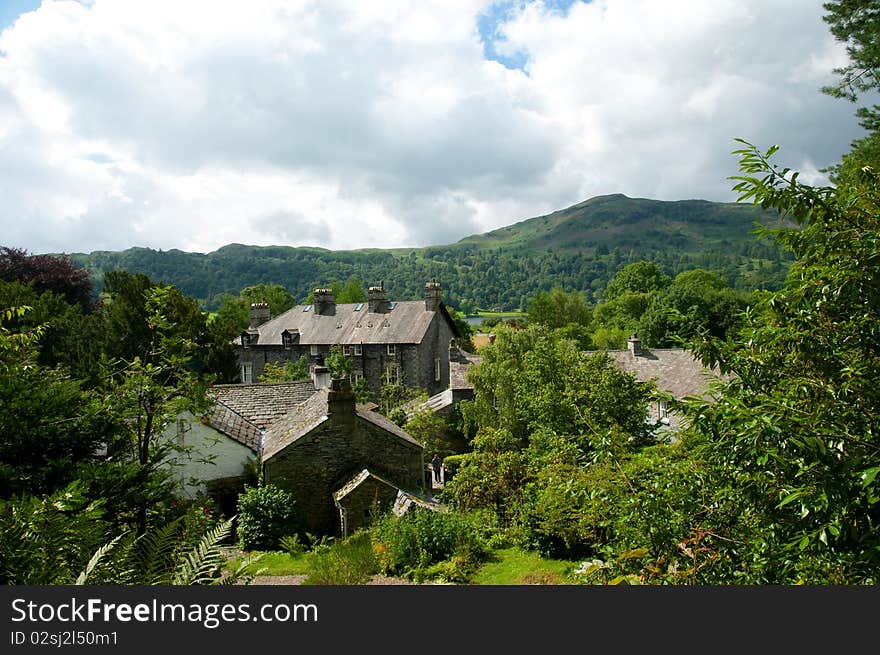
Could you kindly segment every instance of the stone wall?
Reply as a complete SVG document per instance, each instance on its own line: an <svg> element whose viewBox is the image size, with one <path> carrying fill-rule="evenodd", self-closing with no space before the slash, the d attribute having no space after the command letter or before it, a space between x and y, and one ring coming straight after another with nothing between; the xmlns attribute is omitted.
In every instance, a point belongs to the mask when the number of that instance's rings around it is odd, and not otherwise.
<svg viewBox="0 0 880 655"><path fill-rule="evenodd" d="M272 457L264 463L264 478L266 482L292 491L306 516L307 529L316 534L340 534L339 513L331 496L365 467L406 490L419 490L422 486L423 453L420 447L402 440L364 419L351 414L345 417L328 420L311 432Z"/></svg>
<svg viewBox="0 0 880 655"><path fill-rule="evenodd" d="M392 506L397 494L397 490L373 478L368 478L355 489L345 496L339 503L345 511L345 518L347 534L352 535L358 529L368 527L372 522L374 515L378 512L385 512Z"/></svg>

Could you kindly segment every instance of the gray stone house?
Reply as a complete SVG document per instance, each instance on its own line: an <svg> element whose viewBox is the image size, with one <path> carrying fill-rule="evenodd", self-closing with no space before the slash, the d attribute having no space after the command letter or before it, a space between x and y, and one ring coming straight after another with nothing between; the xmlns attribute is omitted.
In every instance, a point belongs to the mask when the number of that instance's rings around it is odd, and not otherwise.
<svg viewBox="0 0 880 655"><path fill-rule="evenodd" d="M346 534L369 523L373 510L390 510L400 491L412 498L424 497L425 465L423 446L390 420L357 403L348 380L333 380L330 387L319 389L312 397L272 424L263 435L261 461L264 482L292 491L304 513L308 531L317 534Z"/></svg>
<svg viewBox="0 0 880 655"><path fill-rule="evenodd" d="M251 323L237 342L242 383L250 383L259 379L267 362L281 363L307 357L312 370L323 363L332 345L341 345L345 354L352 358L352 383L363 378L373 393L378 393L383 383L383 376L426 391L429 396L447 389L450 383L449 347L454 338L460 336L443 302L440 284L434 280L425 284L424 300L391 302L383 284L368 288L368 302L337 304L330 289L315 289L313 304L298 305L276 317L270 317L268 305L256 302L251 308Z"/></svg>
<svg viewBox="0 0 880 655"><path fill-rule="evenodd" d="M679 348L651 349L642 347L641 341L637 335L629 337L627 350L609 350L608 354L613 362L623 371L634 374L639 381L653 381L659 391L664 392L679 400L689 397L706 397L712 379L721 376L718 371L708 369L688 350ZM682 417L671 408L667 400L655 400L649 407L649 421L663 425L673 432L682 428Z"/></svg>

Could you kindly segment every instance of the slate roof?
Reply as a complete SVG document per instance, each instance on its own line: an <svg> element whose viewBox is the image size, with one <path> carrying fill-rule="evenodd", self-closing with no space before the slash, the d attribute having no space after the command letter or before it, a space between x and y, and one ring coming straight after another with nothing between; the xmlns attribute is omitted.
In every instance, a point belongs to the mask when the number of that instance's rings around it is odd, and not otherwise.
<svg viewBox="0 0 880 655"><path fill-rule="evenodd" d="M277 383L237 384L217 385L211 387L210 392L218 401L247 421L264 430L293 409L316 393L313 382L309 379L291 382Z"/></svg>
<svg viewBox="0 0 880 655"><path fill-rule="evenodd" d="M640 382L654 380L659 390L665 391L680 399L690 396L701 397L707 393L710 379L720 375L708 369L692 355L690 351L683 349L639 349L634 355L629 349L606 351L614 363L624 371L633 373Z"/></svg>
<svg viewBox="0 0 880 655"><path fill-rule="evenodd" d="M338 507L341 500L370 478L374 479L398 491L391 511L397 516L405 514L412 505L436 511L442 511L447 509L438 503L424 498L415 493L404 490L388 480L365 468L332 495Z"/></svg>
<svg viewBox="0 0 880 655"><path fill-rule="evenodd" d="M482 360L482 356L469 353L460 349L455 351L450 350L450 388L454 390L459 389L472 389L473 385L468 381L466 375L468 370L472 365L479 364Z"/></svg>
<svg viewBox="0 0 880 655"><path fill-rule="evenodd" d="M313 305L298 305L250 331L258 333L257 345L282 346L282 331L299 331L298 343L311 345L356 344L417 344L422 342L436 312L427 310L423 300L395 302L393 309L380 312L369 312L369 303L356 303L334 304L331 314L316 314ZM456 329L445 307L441 303L439 312L449 323L456 334Z"/></svg>
<svg viewBox="0 0 880 655"><path fill-rule="evenodd" d="M261 430L258 426L236 412L224 403L217 401L208 419L208 424L217 430L249 448L255 452L259 452L261 436Z"/></svg>
<svg viewBox="0 0 880 655"><path fill-rule="evenodd" d="M328 406L329 389L323 388L313 393L311 397L271 425L263 435L262 461L264 462L282 450L305 436L329 419ZM420 443L394 423L385 417L372 411L369 405L356 404L355 413L358 418L376 425L390 434L418 448L423 447Z"/></svg>

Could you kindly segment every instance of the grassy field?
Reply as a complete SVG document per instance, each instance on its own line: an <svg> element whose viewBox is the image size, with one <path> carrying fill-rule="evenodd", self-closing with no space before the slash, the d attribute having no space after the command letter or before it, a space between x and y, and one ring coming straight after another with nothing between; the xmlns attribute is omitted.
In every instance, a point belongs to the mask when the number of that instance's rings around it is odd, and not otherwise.
<svg viewBox="0 0 880 655"><path fill-rule="evenodd" d="M478 585L564 585L575 583L571 573L580 562L545 559L536 553L514 548L498 549L478 570L469 584ZM266 569L260 574L267 576L307 575L310 571L310 558L314 557L312 553L293 555L280 551L263 552L261 559L249 570Z"/></svg>
<svg viewBox="0 0 880 655"><path fill-rule="evenodd" d="M472 579L471 584L480 585L557 585L572 584L574 580L571 573L580 563L546 559L536 553L515 548L496 550L492 559L483 564Z"/></svg>

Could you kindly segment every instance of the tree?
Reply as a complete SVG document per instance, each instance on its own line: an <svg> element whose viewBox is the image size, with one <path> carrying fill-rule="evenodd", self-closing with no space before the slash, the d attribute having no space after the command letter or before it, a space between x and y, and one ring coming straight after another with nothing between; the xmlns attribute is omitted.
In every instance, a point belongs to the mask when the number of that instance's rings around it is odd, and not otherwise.
<svg viewBox="0 0 880 655"><path fill-rule="evenodd" d="M7 282L18 281L32 286L37 293L50 292L63 296L68 303L80 305L84 308L91 308L94 301L93 295L94 286L87 270L77 267L67 256L37 255L29 255L25 250L7 247L0 247L0 279Z"/></svg>
<svg viewBox="0 0 880 655"><path fill-rule="evenodd" d="M643 294L658 291L668 286L672 279L660 270L654 262L648 261L640 261L625 266L619 270L605 288L604 297L606 301L611 301L626 293L636 293Z"/></svg>
<svg viewBox="0 0 880 655"><path fill-rule="evenodd" d="M297 361L275 362L267 362L264 367L263 373L260 377L260 382L267 383L276 383L308 379L309 375L309 365L307 356L303 355Z"/></svg>
<svg viewBox="0 0 880 655"><path fill-rule="evenodd" d="M568 292L558 285L548 292L542 292L537 294L529 301L527 313L528 322L538 324L553 328L565 327L570 324L589 326L592 319L591 311L582 293L575 291Z"/></svg>
<svg viewBox="0 0 880 655"><path fill-rule="evenodd" d="M146 532L148 512L151 508L169 496L171 490L168 467L170 451L175 450L175 444L161 437L166 427L185 409L199 416L208 409L207 380L197 378L190 365L190 359L196 348L194 343L181 334L178 326L164 314L166 309L175 309L174 304L180 294L174 287L159 287L145 290L144 313L148 342L142 355L135 355L131 360L121 359L113 361L107 400L112 412L121 419L124 427L123 438L117 445L120 457L127 457L134 465L135 486L140 492L134 502L134 520L138 535ZM138 315L141 307L132 307L133 313Z"/></svg>
<svg viewBox="0 0 880 655"><path fill-rule="evenodd" d="M799 229L773 231L774 236L797 256L782 290L764 296L746 316L744 329L735 341L701 336L694 349L704 361L736 375L716 389L716 403L697 403L691 408L696 440L713 474L714 504L736 520L726 527L719 551L736 546L743 582L876 584L880 567L880 484L877 454L880 450L880 290L880 181L870 167L862 167L857 182L835 187L812 187L798 182L797 173L771 163L776 147L763 152L743 141L738 153L742 174L734 179L741 198L784 213L801 225Z"/></svg>
<svg viewBox="0 0 880 655"><path fill-rule="evenodd" d="M743 313L753 300L752 294L731 289L720 275L700 268L680 273L669 286L655 295L637 324L637 332L647 345L660 348L676 346L702 331L721 338L734 333L741 324Z"/></svg>

